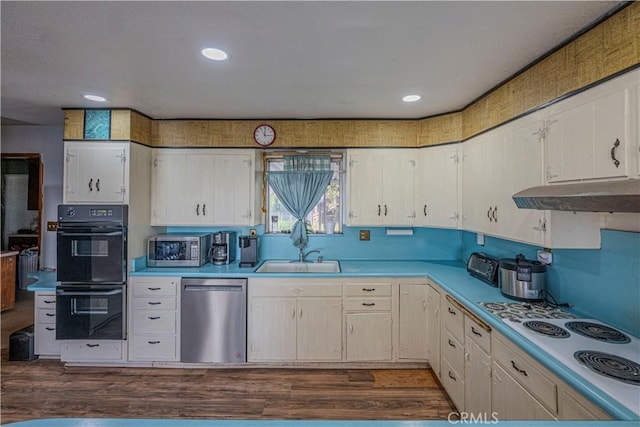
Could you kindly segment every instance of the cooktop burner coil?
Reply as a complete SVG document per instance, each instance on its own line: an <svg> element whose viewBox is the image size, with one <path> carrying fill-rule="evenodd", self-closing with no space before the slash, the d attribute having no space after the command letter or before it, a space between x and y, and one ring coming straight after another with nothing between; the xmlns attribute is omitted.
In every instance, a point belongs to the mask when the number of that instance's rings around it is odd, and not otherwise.
<svg viewBox="0 0 640 427"><path fill-rule="evenodd" d="M578 351L574 353L575 359L593 371L610 378L634 385L640 385L640 364L634 362L630 360L611 354L586 350L588 351Z"/></svg>
<svg viewBox="0 0 640 427"><path fill-rule="evenodd" d="M551 338L566 338L570 337L570 333L564 329L558 326L544 321L533 320L531 321L527 321L523 323L523 326L535 332Z"/></svg>
<svg viewBox="0 0 640 427"><path fill-rule="evenodd" d="M621 344L625 344L630 342L630 338L622 332L610 327L603 325L590 322L578 321L572 321L565 323L565 326L572 331L580 335L598 340L603 342Z"/></svg>

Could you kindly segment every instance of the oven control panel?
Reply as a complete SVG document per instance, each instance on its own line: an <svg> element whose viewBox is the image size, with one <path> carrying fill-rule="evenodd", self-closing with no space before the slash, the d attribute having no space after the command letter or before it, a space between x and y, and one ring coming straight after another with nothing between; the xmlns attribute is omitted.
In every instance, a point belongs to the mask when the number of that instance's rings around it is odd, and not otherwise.
<svg viewBox="0 0 640 427"><path fill-rule="evenodd" d="M62 223L92 223L119 224L126 225L127 221L128 205L58 205L58 221Z"/></svg>

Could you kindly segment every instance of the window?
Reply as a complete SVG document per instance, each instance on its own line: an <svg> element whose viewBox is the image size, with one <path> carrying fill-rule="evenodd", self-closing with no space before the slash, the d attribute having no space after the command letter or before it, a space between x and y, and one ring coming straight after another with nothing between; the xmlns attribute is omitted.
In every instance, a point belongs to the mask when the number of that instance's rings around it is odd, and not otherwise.
<svg viewBox="0 0 640 427"><path fill-rule="evenodd" d="M344 195L344 191L342 167L343 157L342 153L334 152L326 153L331 155L331 168L333 176L331 181L320 200L306 218L307 233L312 234L330 234L342 232L342 214ZM267 187L266 194L267 211L266 216L266 233L274 233L290 234L296 220L285 208L269 185L265 183ZM280 171L284 169L283 153L266 154L266 171ZM285 153L290 155L295 153Z"/></svg>

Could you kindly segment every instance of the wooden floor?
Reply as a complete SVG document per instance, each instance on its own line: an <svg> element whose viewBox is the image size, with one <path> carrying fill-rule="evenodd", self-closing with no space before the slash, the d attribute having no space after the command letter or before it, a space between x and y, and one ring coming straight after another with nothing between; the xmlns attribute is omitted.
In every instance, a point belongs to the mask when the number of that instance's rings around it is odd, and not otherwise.
<svg viewBox="0 0 640 427"><path fill-rule="evenodd" d="M29 362L3 362L1 368L1 423L5 423L28 419L58 417L172 418L285 419L408 419L419 420L434 419L445 420L454 409L449 399L437 382L431 370L316 370L282 369L171 369L66 367L59 361L36 360Z"/></svg>
<svg viewBox="0 0 640 427"><path fill-rule="evenodd" d="M34 324L34 292L23 290L16 290L16 302L13 308L1 312L0 317L0 335L1 361L8 360L9 350L9 338L12 333Z"/></svg>

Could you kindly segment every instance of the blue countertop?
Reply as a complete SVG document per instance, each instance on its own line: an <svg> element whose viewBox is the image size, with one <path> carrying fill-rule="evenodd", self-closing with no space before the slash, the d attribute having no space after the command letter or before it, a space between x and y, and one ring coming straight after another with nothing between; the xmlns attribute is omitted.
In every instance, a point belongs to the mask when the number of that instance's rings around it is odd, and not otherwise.
<svg viewBox="0 0 640 427"><path fill-rule="evenodd" d="M240 268L237 262L229 265L217 266L206 264L198 268L146 268L130 273L132 277L141 276L210 277L320 277L328 278L365 277L429 277L446 291L494 329L508 338L557 376L615 418L623 420L637 420L638 416L589 383L515 331L504 324L501 319L493 315L480 306L478 302L491 302L512 301L501 294L499 290L469 275L463 262L459 261L340 261L342 273L254 273L259 266L248 268ZM55 272L38 272L39 281L27 287L33 291L49 291L55 289ZM580 317L585 317L577 308L567 310Z"/></svg>
<svg viewBox="0 0 640 427"><path fill-rule="evenodd" d="M480 421L464 422L456 420L448 421L397 421L393 420L385 421L349 421L327 420L226 420L174 419L119 419L97 418L58 418L54 419L43 419L18 422L7 424L14 427L301 427L305 426L320 427L439 427L457 425L495 425L505 427L527 427L532 425L532 421L502 421L496 422L489 420L485 423ZM585 421L535 421L535 427L577 427L586 425ZM628 427L639 425L634 421L589 421L588 427Z"/></svg>

